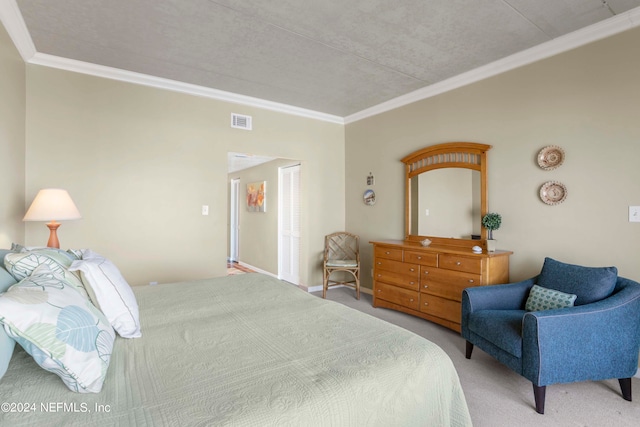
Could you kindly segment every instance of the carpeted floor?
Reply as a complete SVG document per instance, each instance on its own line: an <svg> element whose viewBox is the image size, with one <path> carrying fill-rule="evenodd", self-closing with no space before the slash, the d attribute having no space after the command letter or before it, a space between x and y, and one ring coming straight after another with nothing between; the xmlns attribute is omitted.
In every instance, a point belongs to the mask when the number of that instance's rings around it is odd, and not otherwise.
<svg viewBox="0 0 640 427"><path fill-rule="evenodd" d="M371 307L371 295L362 293L360 301L356 300L354 291L347 288L335 288L328 291L327 298L395 324L426 338L437 344L447 352L457 369L474 425L478 427L498 427L591 426L595 427L606 426L640 426L640 379L634 377L632 387L637 396L635 402L628 402L622 398L617 380L551 385L547 387L545 415L536 414L531 383L502 365L478 348L474 349L472 357L469 361L464 356L465 342L458 333L424 320L391 310ZM313 294L321 297L322 292Z"/></svg>

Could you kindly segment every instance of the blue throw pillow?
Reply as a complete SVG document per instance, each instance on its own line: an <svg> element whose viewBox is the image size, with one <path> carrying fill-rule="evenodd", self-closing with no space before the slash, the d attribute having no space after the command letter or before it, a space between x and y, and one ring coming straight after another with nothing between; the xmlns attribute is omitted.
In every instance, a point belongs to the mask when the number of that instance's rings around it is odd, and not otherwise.
<svg viewBox="0 0 640 427"><path fill-rule="evenodd" d="M617 282L617 267L587 267L559 262L553 259L546 257L544 263L542 270L538 279L538 285L546 288L553 289L566 293L577 295L575 306L587 304L601 300L611 295Z"/></svg>
<svg viewBox="0 0 640 427"><path fill-rule="evenodd" d="M11 360L15 345L15 341L7 335L3 327L0 324L0 379L2 378L6 371ZM0 294L6 291L11 286L17 283L15 279L8 271L4 269L4 256L8 253L13 253L13 251L4 249L0 249Z"/></svg>

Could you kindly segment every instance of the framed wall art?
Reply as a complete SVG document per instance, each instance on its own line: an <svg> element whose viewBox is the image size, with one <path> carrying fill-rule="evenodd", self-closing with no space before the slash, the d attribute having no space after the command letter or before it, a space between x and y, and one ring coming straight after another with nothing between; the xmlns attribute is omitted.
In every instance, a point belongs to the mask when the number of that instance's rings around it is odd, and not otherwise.
<svg viewBox="0 0 640 427"><path fill-rule="evenodd" d="M247 211L252 212L266 212L266 181L257 181L259 182L247 183L247 192L246 196L247 200Z"/></svg>

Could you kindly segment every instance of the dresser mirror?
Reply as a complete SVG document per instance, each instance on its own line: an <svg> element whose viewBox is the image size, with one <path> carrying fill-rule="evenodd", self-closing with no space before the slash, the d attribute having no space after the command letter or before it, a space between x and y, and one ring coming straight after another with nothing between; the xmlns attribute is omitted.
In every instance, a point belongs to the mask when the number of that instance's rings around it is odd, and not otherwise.
<svg viewBox="0 0 640 427"><path fill-rule="evenodd" d="M422 240L427 237L436 243L445 244L460 244L465 246L470 242L483 246L488 233L481 225L481 217L488 212L486 154L491 145L466 142L454 142L430 146L415 152L402 159L405 164L406 177L405 204L405 235L407 240Z"/></svg>

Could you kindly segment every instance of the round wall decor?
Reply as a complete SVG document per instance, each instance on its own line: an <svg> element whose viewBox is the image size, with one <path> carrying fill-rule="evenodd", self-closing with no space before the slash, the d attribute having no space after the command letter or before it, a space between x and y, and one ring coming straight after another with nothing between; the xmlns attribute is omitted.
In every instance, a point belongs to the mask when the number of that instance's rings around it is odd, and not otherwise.
<svg viewBox="0 0 640 427"><path fill-rule="evenodd" d="M550 145L545 147L538 152L537 160L539 167L545 170L550 170L554 169L558 167L563 163L565 155L564 150L560 147L554 145Z"/></svg>
<svg viewBox="0 0 640 427"><path fill-rule="evenodd" d="M548 181L541 186L540 191L540 197L543 202L549 205L556 205L562 203L566 199L567 195L567 189L565 185L559 182L555 181Z"/></svg>
<svg viewBox="0 0 640 427"><path fill-rule="evenodd" d="M370 189L369 189L364 192L363 196L364 202L365 204L371 206L375 204L376 200L374 191Z"/></svg>

